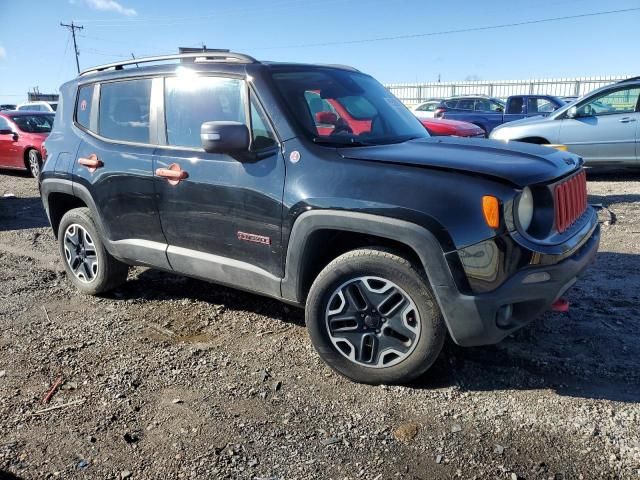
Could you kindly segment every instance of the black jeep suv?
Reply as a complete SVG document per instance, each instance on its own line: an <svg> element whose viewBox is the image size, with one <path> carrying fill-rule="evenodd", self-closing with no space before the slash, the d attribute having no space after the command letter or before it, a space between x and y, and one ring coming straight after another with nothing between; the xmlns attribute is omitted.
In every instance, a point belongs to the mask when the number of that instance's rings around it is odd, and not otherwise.
<svg viewBox="0 0 640 480"><path fill-rule="evenodd" d="M322 358L335 370L357 381L375 384L405 382L425 372L438 356L447 333L463 347L495 343L549 309L593 260L599 243L598 219L586 200L586 180L580 157L531 144L507 144L480 139L431 138L416 118L376 80L350 67L259 62L245 55L228 52L205 52L143 59L96 67L63 85L53 130L47 141L48 157L39 180L42 199L58 242L68 276L79 290L95 296L124 283L129 265L144 265L254 292L306 308L306 320L312 342Z"/></svg>

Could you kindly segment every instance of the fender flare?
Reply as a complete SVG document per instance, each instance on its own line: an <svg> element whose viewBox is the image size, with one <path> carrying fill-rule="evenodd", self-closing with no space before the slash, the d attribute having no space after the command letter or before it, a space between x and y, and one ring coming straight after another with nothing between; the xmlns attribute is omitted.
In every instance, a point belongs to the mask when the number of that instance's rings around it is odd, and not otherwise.
<svg viewBox="0 0 640 480"><path fill-rule="evenodd" d="M109 238L103 224L100 212L87 188L69 179L55 178L46 178L40 181L40 188L41 198L50 223L51 221L49 210L48 198L51 193L63 193L77 198L84 202L90 210L94 221L100 233L103 238Z"/></svg>
<svg viewBox="0 0 640 480"><path fill-rule="evenodd" d="M439 286L456 287L442 247L434 234L425 227L403 220L359 212L328 210L313 210L302 213L296 220L291 231L287 248L284 277L281 283L281 296L287 301L299 304L305 302L302 281L302 273L308 260L305 250L308 240L315 231L327 229L373 235L405 244L416 252L426 272L433 291Z"/></svg>

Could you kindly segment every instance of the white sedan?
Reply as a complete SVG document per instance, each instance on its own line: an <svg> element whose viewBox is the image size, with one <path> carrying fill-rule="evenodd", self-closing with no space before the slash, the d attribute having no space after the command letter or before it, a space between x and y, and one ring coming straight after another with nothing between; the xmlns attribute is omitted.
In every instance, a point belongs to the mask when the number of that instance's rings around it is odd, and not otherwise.
<svg viewBox="0 0 640 480"><path fill-rule="evenodd" d="M430 100L422 103L414 107L412 111L416 117L420 119L429 118L435 118L435 111L440 104L442 100Z"/></svg>

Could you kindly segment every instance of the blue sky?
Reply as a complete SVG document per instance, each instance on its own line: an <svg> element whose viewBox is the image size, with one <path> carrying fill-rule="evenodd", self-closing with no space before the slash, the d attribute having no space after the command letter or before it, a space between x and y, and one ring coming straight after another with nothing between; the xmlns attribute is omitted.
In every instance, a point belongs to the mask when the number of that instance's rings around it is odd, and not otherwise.
<svg viewBox="0 0 640 480"><path fill-rule="evenodd" d="M640 11L501 29L385 41L337 45L309 46L316 44L455 30L611 10L640 7L638 0L488 0L481 1L413 0L206 0L0 0L0 103L25 101L27 91L37 85L41 92L56 92L59 85L76 75L70 33L58 23L74 21L86 27L78 35L81 68L116 61L133 53L137 56L175 52L178 46L199 46L203 43L212 48L228 48L250 54L260 59L351 64L386 83L436 80L440 74L443 81L474 79L508 79L581 76L609 74L640 74L638 61Z"/></svg>

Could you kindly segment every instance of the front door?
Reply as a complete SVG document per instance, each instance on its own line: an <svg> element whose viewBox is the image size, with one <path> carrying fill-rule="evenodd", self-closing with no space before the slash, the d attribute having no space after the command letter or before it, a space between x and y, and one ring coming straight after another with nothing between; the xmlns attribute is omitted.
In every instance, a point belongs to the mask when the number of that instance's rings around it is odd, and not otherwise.
<svg viewBox="0 0 640 480"><path fill-rule="evenodd" d="M161 88L163 79L152 80L147 78L86 85L80 87L77 100L75 124L82 141L79 147L74 169L76 184L74 188L87 191L94 202L100 216L109 249L115 256L132 262L170 269L165 252L166 246L155 201L154 178L152 169L153 155L156 148L154 110L150 109L153 81Z"/></svg>
<svg viewBox="0 0 640 480"><path fill-rule="evenodd" d="M25 168L25 162L19 151L17 137L17 135L13 133L0 133L0 167L19 168ZM0 130L16 132L17 134L17 129L10 121L3 117L0 117Z"/></svg>
<svg viewBox="0 0 640 480"><path fill-rule="evenodd" d="M273 295L279 295L279 280L282 275L281 226L283 189L285 174L283 157L272 129L262 109L243 79L213 76L187 77L178 76L165 78L164 100L166 145L159 148L154 158L155 181L162 227L168 243L167 255L172 268L180 273ZM247 124L252 134L252 151L235 155L205 152L201 147L200 126L206 121L234 121ZM184 178L176 181L161 175L160 169L183 171Z"/></svg>
<svg viewBox="0 0 640 480"><path fill-rule="evenodd" d="M559 142L568 146L570 151L583 157L588 164L617 163L634 164L636 160L636 135L640 118L638 111L638 105L640 94L640 87L623 87L607 91L577 106L576 118L566 118L562 120Z"/></svg>

